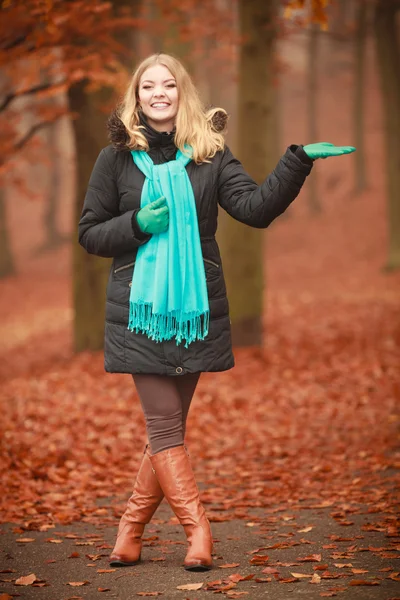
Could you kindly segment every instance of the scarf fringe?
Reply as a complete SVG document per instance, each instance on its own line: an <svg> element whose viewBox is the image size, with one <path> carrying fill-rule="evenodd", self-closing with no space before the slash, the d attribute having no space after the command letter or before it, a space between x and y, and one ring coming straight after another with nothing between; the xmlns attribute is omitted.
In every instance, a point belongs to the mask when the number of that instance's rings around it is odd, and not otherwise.
<svg viewBox="0 0 400 600"><path fill-rule="evenodd" d="M171 311L165 315L152 312L152 303L136 302L130 302L130 307L128 329L137 333L144 333L151 339L157 342L167 341L175 337L177 346L186 338L185 348L188 348L189 344L198 340L204 340L208 334L209 324L209 310L202 313L195 311L186 313L182 311Z"/></svg>

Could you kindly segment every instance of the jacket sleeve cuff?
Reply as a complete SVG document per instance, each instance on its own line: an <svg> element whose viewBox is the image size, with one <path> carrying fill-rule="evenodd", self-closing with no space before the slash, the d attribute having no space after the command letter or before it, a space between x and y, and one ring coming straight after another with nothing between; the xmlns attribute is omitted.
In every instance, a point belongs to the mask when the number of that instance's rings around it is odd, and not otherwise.
<svg viewBox="0 0 400 600"><path fill-rule="evenodd" d="M289 146L290 150L300 159L302 163L309 165L313 165L314 161L314 160L310 158L304 150L304 146L303 145L299 145L291 144L293 145Z"/></svg>
<svg viewBox="0 0 400 600"><path fill-rule="evenodd" d="M134 237L139 240L145 242L149 240L152 236L151 234L148 234L142 231L139 226L137 221L136 216L140 209L141 208L137 209L132 210L132 216L131 220L133 233Z"/></svg>

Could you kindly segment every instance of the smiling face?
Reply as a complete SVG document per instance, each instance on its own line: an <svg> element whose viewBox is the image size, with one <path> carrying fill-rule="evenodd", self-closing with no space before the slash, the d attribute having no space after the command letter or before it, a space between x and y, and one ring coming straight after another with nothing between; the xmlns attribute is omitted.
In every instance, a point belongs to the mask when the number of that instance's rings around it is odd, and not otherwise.
<svg viewBox="0 0 400 600"><path fill-rule="evenodd" d="M178 109L178 95L177 84L175 79L167 67L161 64L157 64L144 71L139 82L138 95L142 110L151 126L158 131L172 131Z"/></svg>

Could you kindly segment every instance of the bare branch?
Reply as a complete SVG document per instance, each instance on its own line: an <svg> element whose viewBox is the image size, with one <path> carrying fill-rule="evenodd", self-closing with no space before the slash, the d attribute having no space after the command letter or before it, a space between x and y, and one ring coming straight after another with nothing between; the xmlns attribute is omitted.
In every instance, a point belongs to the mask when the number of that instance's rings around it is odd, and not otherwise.
<svg viewBox="0 0 400 600"><path fill-rule="evenodd" d="M64 113L60 114L53 118L39 122L32 126L21 139L16 142L13 147L12 156L14 157L16 153L22 150L27 144L32 137L40 130L44 128L49 126L54 123L62 116L69 113ZM5 160L0 157L0 168L7 162L8 156Z"/></svg>
<svg viewBox="0 0 400 600"><path fill-rule="evenodd" d="M46 83L48 84L41 84L37 86L27 89L19 93L8 94L0 105L0 112L3 112L12 101L17 98L28 95L37 93L52 88L53 84Z"/></svg>

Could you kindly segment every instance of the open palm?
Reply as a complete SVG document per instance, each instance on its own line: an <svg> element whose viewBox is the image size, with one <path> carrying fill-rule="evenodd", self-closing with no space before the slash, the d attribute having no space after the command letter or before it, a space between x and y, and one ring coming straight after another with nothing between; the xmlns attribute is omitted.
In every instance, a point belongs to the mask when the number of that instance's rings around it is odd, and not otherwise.
<svg viewBox="0 0 400 600"><path fill-rule="evenodd" d="M337 156L354 152L357 148L350 146L335 146L334 144L325 142L316 143L310 144L304 146L304 150L309 157L314 160L320 158L325 158L333 156Z"/></svg>

